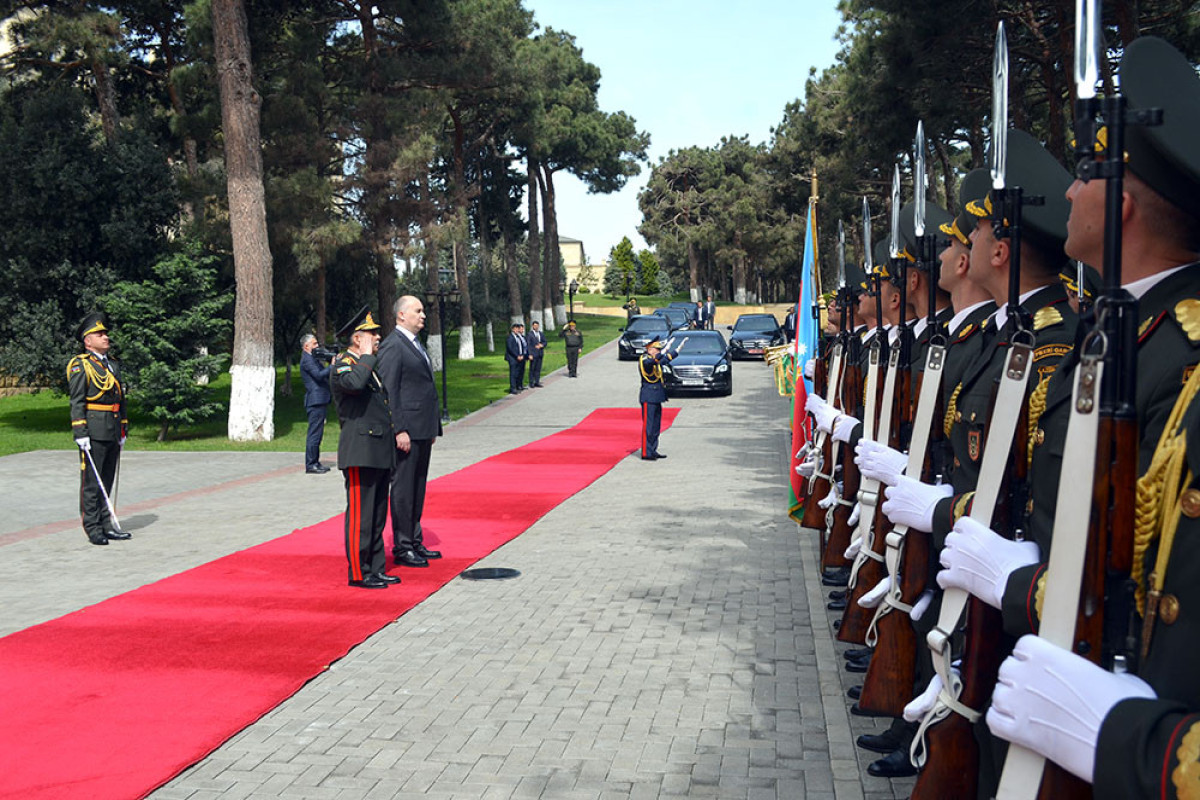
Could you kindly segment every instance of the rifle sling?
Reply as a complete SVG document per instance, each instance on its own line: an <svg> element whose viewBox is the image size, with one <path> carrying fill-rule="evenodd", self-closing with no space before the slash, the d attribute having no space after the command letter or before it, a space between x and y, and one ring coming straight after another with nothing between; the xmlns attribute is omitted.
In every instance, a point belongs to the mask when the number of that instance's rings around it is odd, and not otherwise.
<svg viewBox="0 0 1200 800"><path fill-rule="evenodd" d="M1098 390L1103 372L1103 361L1093 356L1085 356L1078 367L1056 507L1052 542L1049 557L1042 617L1038 635L1059 647L1070 651L1074 642L1088 539L1100 415ZM1032 800L1037 797L1045 764L1045 757L1023 747L1010 745L995 800Z"/></svg>
<svg viewBox="0 0 1200 800"><path fill-rule="evenodd" d="M834 346L825 400L828 404L833 405L841 379L843 348L842 342L838 342ZM830 465L826 465L829 474L820 472L820 464L809 479L807 490L809 496L813 493L817 479L823 479L828 481L832 484L834 477L834 464L836 464L836 440ZM818 431L815 441L815 448L818 453L822 452L828 436L825 431Z"/></svg>
<svg viewBox="0 0 1200 800"><path fill-rule="evenodd" d="M874 551L873 534L873 524L880 491L880 481L867 478L862 480L858 496L860 511L858 526L858 534L861 539L861 546L851 570L848 586L855 587L858 573L867 560L884 561L884 557ZM879 409L879 421L873 436L868 437L886 445L890 432L899 359L899 346L893 346L890 351L884 383L883 395ZM864 436L868 436L867 423L864 419ZM868 419L872 419L872 414L865 414Z"/></svg>

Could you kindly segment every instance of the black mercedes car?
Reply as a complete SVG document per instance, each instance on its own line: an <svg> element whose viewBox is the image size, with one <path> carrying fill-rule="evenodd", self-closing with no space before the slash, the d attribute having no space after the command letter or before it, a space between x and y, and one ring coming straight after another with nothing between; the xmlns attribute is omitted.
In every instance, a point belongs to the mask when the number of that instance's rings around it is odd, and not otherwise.
<svg viewBox="0 0 1200 800"><path fill-rule="evenodd" d="M667 319L670 325L672 331L691 328L691 321L686 311L682 309L671 307L663 307L655 310L653 314Z"/></svg>
<svg viewBox="0 0 1200 800"><path fill-rule="evenodd" d="M688 319L694 326L698 316L698 308L694 302L686 301L673 301L668 304L668 308L678 308L684 311L688 314Z"/></svg>
<svg viewBox="0 0 1200 800"><path fill-rule="evenodd" d="M729 346L731 358L764 358L764 352L766 347L785 343L785 334L773 314L761 313L741 314L733 326L727 326L731 332Z"/></svg>
<svg viewBox="0 0 1200 800"><path fill-rule="evenodd" d="M670 333L670 325L666 317L654 315L636 315L630 319L628 325L622 329L622 333L618 341L618 360L634 360L644 352L645 344L653 338L657 337L665 341Z"/></svg>
<svg viewBox="0 0 1200 800"><path fill-rule="evenodd" d="M673 338L672 353L678 347L678 353L675 358L663 366L663 384L669 395L692 393L709 393L725 396L732 394L732 371L727 344L722 334L716 331L693 331L678 331Z"/></svg>

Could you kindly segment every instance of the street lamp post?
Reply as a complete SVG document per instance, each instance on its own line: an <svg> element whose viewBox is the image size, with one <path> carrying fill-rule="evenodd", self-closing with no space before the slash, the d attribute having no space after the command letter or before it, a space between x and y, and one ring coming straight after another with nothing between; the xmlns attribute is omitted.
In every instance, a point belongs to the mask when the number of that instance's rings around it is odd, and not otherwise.
<svg viewBox="0 0 1200 800"><path fill-rule="evenodd" d="M570 302L569 319L573 321L574 319L573 304L573 299L578 290L579 286L577 279L572 279L569 285L568 290Z"/></svg>
<svg viewBox="0 0 1200 800"><path fill-rule="evenodd" d="M431 296L436 296L438 304L439 325L441 332L441 358L442 386L441 399L442 403L441 418L442 424L450 423L450 415L448 409L447 386L447 373L448 369L447 352L446 303L447 298L457 299L459 292L455 282L455 275L453 270L446 268L438 270L437 292L426 292Z"/></svg>

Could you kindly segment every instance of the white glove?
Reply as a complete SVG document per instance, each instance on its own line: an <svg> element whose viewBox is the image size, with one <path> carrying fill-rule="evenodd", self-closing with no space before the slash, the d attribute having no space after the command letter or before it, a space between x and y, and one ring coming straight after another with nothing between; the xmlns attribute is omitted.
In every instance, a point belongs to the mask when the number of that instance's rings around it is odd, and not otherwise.
<svg viewBox="0 0 1200 800"><path fill-rule="evenodd" d="M858 523L861 515L861 508L860 503L856 502L853 506L850 514L846 523L851 527L855 527Z"/></svg>
<svg viewBox="0 0 1200 800"><path fill-rule="evenodd" d="M905 706L902 713L904 719L910 722L922 721L933 707L943 686L941 675L935 673L924 691ZM952 667L953 673L958 674L958 670Z"/></svg>
<svg viewBox="0 0 1200 800"><path fill-rule="evenodd" d="M851 560L855 559L861 549L862 543L862 536L857 536L852 539L850 544L844 552L844 558Z"/></svg>
<svg viewBox="0 0 1200 800"><path fill-rule="evenodd" d="M808 395L805 408L814 418L818 429L830 434L839 415L838 411L827 403L818 394Z"/></svg>
<svg viewBox="0 0 1200 800"><path fill-rule="evenodd" d="M803 368L803 374L805 378L812 380L814 375L815 367L815 359L809 359L805 364Z"/></svg>
<svg viewBox="0 0 1200 800"><path fill-rule="evenodd" d="M907 467L908 456L882 444L868 439L862 439L857 443L855 462L859 467L862 476L879 481L889 486L894 485Z"/></svg>
<svg viewBox="0 0 1200 800"><path fill-rule="evenodd" d="M1039 562L1041 549L1033 542L1018 542L1005 539L980 523L968 517L963 517L955 524L954 528L947 536L939 558L944 569L937 574L937 582L943 589L958 588L966 591L997 609L1001 608L1005 588L1009 577L1015 569Z"/></svg>
<svg viewBox="0 0 1200 800"><path fill-rule="evenodd" d="M1026 635L1019 640L1012 655L1002 663L991 707L986 716L988 726L995 735L1041 754L1087 782L1092 783L1097 740L1102 722L1117 703L1128 698L1155 699L1157 694L1145 681L1131 674L1110 673L1079 656L1057 647L1034 635Z"/></svg>
<svg viewBox="0 0 1200 800"><path fill-rule="evenodd" d="M900 476L894 486L887 488L885 492L886 499L881 509L894 525L904 525L920 531L931 532L933 525L933 516L937 503L953 494L951 485L928 485L907 476Z"/></svg>
<svg viewBox="0 0 1200 800"><path fill-rule="evenodd" d="M812 442L806 441L796 453L795 458L802 461L808 457L812 451L813 447Z"/></svg>
<svg viewBox="0 0 1200 800"><path fill-rule="evenodd" d="M859 606L869 609L874 609L880 604L891 589L892 585L892 580L890 575L885 577L870 590L861 596L857 601Z"/></svg>
<svg viewBox="0 0 1200 800"><path fill-rule="evenodd" d="M809 457L804 460L799 464L795 468L796 473L805 478L811 478L818 469L819 461Z"/></svg>
<svg viewBox="0 0 1200 800"><path fill-rule="evenodd" d="M855 417L848 415L843 415L838 417L832 430L833 439L845 443L849 443L854 431L857 427L861 426L861 422Z"/></svg>
<svg viewBox="0 0 1200 800"><path fill-rule="evenodd" d="M822 510L827 510L835 504L838 498L838 493L836 484L832 485L828 494L818 502L818 507Z"/></svg>
<svg viewBox="0 0 1200 800"><path fill-rule="evenodd" d="M931 590L925 590L914 604L909 614L910 618L914 622L918 622L924 615L931 605L935 593Z"/></svg>
<svg viewBox="0 0 1200 800"><path fill-rule="evenodd" d="M80 449L86 451L90 451L90 437L86 436L75 439L75 442Z"/></svg>
<svg viewBox="0 0 1200 800"><path fill-rule="evenodd" d="M123 448L127 439L127 435L122 435L119 439L119 447Z"/></svg>

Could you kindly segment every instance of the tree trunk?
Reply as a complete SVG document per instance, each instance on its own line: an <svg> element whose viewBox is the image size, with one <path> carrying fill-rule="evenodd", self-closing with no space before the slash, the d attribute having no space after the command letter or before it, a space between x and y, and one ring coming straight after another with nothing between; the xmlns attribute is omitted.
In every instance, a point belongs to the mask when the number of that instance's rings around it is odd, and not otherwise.
<svg viewBox="0 0 1200 800"><path fill-rule="evenodd" d="M701 296L700 279L700 268L699 259L694 242L689 239L687 246L687 254L689 269L689 297L693 302L705 299Z"/></svg>
<svg viewBox="0 0 1200 800"><path fill-rule="evenodd" d="M274 395L272 261L267 232L260 137L260 96L253 87L247 20L243 0L212 0L215 51L221 103L231 232L235 267L236 291L233 356L231 370L232 385L228 425L228 438L238 441L270 441L273 437Z"/></svg>
<svg viewBox="0 0 1200 800"><path fill-rule="evenodd" d="M539 203L538 198L538 164L535 158L529 157L527 186L528 204L528 240L527 244L530 293L529 323L536 321L541 323L541 306L544 301L542 295L542 277L540 243L538 224Z"/></svg>
<svg viewBox="0 0 1200 800"><path fill-rule="evenodd" d="M553 265L556 261L553 257L551 229L552 225L551 211L548 205L547 188L544 165L538 172L538 182L541 199L541 208L543 229L542 244L542 299L540 304L542 314L543 330L553 330L553 284L557 279L553 272Z"/></svg>
<svg viewBox="0 0 1200 800"><path fill-rule="evenodd" d="M378 34L370 3L363 3L357 7L366 63L366 95L361 104L363 130L364 160L360 202L366 222L364 234L365 243L375 262L378 315L389 318L396 297L396 273L391 241L391 218L389 206L390 171L396 150L391 140L392 132L387 120L383 91L385 80L380 65Z"/></svg>
<svg viewBox="0 0 1200 800"><path fill-rule="evenodd" d="M507 233L503 236L504 246L503 255L509 294L510 316L510 324L524 320L522 294L516 255L516 243L510 240Z"/></svg>
<svg viewBox="0 0 1200 800"><path fill-rule="evenodd" d="M490 291L490 275L493 250L490 235L490 230L486 221L481 218L480 223L480 255L481 261L479 274L483 284L483 291L486 314L485 330L488 352L494 352L493 324Z"/></svg>
<svg viewBox="0 0 1200 800"><path fill-rule="evenodd" d="M327 323L326 272L327 268L323 258L317 267L316 276L317 283L316 292L316 303L315 324L317 341L324 347L327 342ZM380 309L380 315L386 321L385 309Z"/></svg>
<svg viewBox="0 0 1200 800"><path fill-rule="evenodd" d="M112 144L117 141L119 126L119 114L117 109L116 96L108 66L98 58L93 58L90 65L94 80L98 106L100 111L102 127L106 143Z"/></svg>
<svg viewBox="0 0 1200 800"><path fill-rule="evenodd" d="M473 333L473 322L469 289L468 268L465 250L465 244L461 241L456 241L453 245L454 266L458 281L460 310L459 331L460 337L457 357L461 360L469 360L474 359L475 355Z"/></svg>
<svg viewBox="0 0 1200 800"><path fill-rule="evenodd" d="M453 225L454 237L452 247L453 261L460 298L459 343L459 360L469 360L474 359L473 320L468 267L464 238L469 225ZM463 125L457 109L452 107L447 110L453 123L452 180L449 196L451 216L459 220L465 220L467 213L464 135Z"/></svg>
<svg viewBox="0 0 1200 800"><path fill-rule="evenodd" d="M426 298L432 298L426 308L426 348L434 372L440 372L443 367L442 351L443 333L443 324L442 309L435 294L439 288L438 266L440 258L431 239L425 238L426 260Z"/></svg>
<svg viewBox="0 0 1200 800"><path fill-rule="evenodd" d="M734 242L735 247L738 251L734 257L733 272L733 289L735 302L739 304L747 304L746 270L746 263L745 254L741 251L742 243L742 236L740 231L735 231Z"/></svg>
<svg viewBox="0 0 1200 800"><path fill-rule="evenodd" d="M563 298L562 279L562 261L557 221L556 194L553 182L553 170L544 169L545 179L543 202L545 210L545 229L548 242L546 272L548 307L553 309L553 318L547 314L544 328L548 331L554 329L555 323L559 327L565 326L567 316Z"/></svg>

